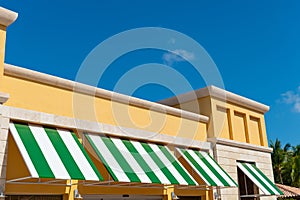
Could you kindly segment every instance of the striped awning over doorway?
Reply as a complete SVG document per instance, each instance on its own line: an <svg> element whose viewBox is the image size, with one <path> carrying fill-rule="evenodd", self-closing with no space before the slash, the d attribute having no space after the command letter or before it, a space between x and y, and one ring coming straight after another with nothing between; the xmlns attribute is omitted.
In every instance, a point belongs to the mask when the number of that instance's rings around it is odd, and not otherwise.
<svg viewBox="0 0 300 200"><path fill-rule="evenodd" d="M238 162L237 164L239 168L265 195L283 195L282 191L280 191L276 185L260 170L253 164L248 163L244 163Z"/></svg>
<svg viewBox="0 0 300 200"><path fill-rule="evenodd" d="M197 185L196 181L191 176L170 151L166 146L129 140L115 138L103 137L98 135L86 134L87 139L100 159L106 167L114 181L121 182L131 182L144 183L165 184L192 185Z"/></svg>
<svg viewBox="0 0 300 200"><path fill-rule="evenodd" d="M221 167L210 155L205 152L197 151L189 149L184 149L176 148L176 152L178 152L180 157L181 155L188 164L194 170L208 186L218 186L225 187L223 186L232 187L237 187L237 184L235 182Z"/></svg>
<svg viewBox="0 0 300 200"><path fill-rule="evenodd" d="M47 128L43 126L17 123L9 123L10 131L25 163L31 175L31 178L49 178L65 180L73 179L78 180L98 181L103 180L101 175L78 140L75 134L67 130L56 128Z"/></svg>

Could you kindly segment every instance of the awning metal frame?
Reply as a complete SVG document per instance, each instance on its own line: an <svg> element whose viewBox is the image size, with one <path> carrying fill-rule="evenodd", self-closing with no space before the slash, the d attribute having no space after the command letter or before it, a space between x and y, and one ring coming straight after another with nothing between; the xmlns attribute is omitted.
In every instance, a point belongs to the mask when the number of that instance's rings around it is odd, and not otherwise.
<svg viewBox="0 0 300 200"><path fill-rule="evenodd" d="M149 183L149 184L133 182L123 183L125 182L104 181L106 182L92 183L83 183L83 186L93 186L110 187L123 187L140 188L144 188L148 187L155 188L159 188L163 189L166 185L152 184ZM116 184L111 184L114 183Z"/></svg>
<svg viewBox="0 0 300 200"><path fill-rule="evenodd" d="M195 189L199 190L197 189L204 190L218 189L229 188L235 188L235 186L213 186L203 185L191 186L175 185L175 188L180 189Z"/></svg>
<svg viewBox="0 0 300 200"><path fill-rule="evenodd" d="M281 196L279 195L273 195L259 194L253 194L249 195L240 195L240 198L256 197L260 197L273 196Z"/></svg>
<svg viewBox="0 0 300 200"><path fill-rule="evenodd" d="M51 185L64 186L68 186L77 185L75 184L74 182L73 184L71 179L69 180L56 179L47 181L42 181L42 179L40 178L34 178L29 176L27 177L19 178L7 180L6 183L9 184L34 184ZM35 179L36 181L37 182L31 181L22 181L29 179ZM65 182L68 181L71 183L58 183L63 181Z"/></svg>
<svg viewBox="0 0 300 200"><path fill-rule="evenodd" d="M163 188L165 189L171 186L177 189L201 190L210 190L214 188L220 189L225 188L229 188L227 187L214 186L200 185L195 186L183 185L161 184L144 183L132 182L116 182L112 180L104 181L97 181L95 182L78 180L77 179L78 183L72 183L73 179L67 180L57 179L46 181L42 181L42 179L40 178L36 178L36 182L31 181L29 182L23 181L29 179L35 179L30 176L26 177L7 180L6 183L11 184L41 184L45 185L49 184L50 185L64 186L81 185L86 186L117 187L130 187L128 186L135 188L148 188L146 187L155 188ZM61 181L69 181L69 183L60 183L58 182L63 182Z"/></svg>

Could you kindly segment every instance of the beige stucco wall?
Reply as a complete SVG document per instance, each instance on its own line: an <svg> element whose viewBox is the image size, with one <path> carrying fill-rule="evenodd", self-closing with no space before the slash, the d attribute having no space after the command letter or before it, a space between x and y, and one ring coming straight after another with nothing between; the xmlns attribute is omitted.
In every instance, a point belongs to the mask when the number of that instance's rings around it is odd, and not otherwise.
<svg viewBox="0 0 300 200"><path fill-rule="evenodd" d="M229 139L236 141L241 142L268 147L268 143L265 126L264 113L258 112L230 102L225 103L221 100L212 98L212 116L214 124L214 137L219 137Z"/></svg>
<svg viewBox="0 0 300 200"><path fill-rule="evenodd" d="M229 139L235 141L241 142L268 147L268 143L265 124L264 113L246 107L230 101L227 101L209 96L205 96L192 101L184 102L180 104L175 105L174 107L178 108L192 112L201 114L209 117L210 119L208 126L207 137L210 138L220 138Z"/></svg>
<svg viewBox="0 0 300 200"><path fill-rule="evenodd" d="M0 192L4 192L5 190L6 173L7 169L7 152L8 154L7 147L8 130L9 126L9 118L5 116L3 116L1 110L2 112L3 107L4 106L0 105Z"/></svg>
<svg viewBox="0 0 300 200"><path fill-rule="evenodd" d="M266 150L264 153L261 149L257 150L247 149L243 147L235 147L227 145L221 144L216 144L214 148L214 152L216 160L231 177L238 183L237 174L237 160L242 161L250 162L254 162L259 169L269 178L273 181L274 179L272 171L272 167L270 150ZM238 197L239 191L238 193L238 188L222 188L219 192L223 200L232 200L239 199ZM267 199L269 200L276 199L276 197L272 197L261 197L262 200Z"/></svg>

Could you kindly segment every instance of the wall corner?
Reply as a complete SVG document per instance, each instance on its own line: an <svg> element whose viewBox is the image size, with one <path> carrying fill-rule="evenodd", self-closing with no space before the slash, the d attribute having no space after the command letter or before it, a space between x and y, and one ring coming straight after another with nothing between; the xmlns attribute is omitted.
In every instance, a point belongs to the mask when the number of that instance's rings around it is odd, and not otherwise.
<svg viewBox="0 0 300 200"><path fill-rule="evenodd" d="M2 7L0 7L0 87L3 87L1 83L4 75L4 63L5 53L6 35L6 28L10 25L17 19L18 15L18 13L12 11Z"/></svg>

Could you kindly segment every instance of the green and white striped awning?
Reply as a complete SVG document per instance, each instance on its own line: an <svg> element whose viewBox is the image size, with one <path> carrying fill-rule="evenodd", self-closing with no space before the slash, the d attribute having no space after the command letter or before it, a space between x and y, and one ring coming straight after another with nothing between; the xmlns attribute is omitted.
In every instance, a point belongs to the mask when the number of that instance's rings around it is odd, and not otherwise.
<svg viewBox="0 0 300 200"><path fill-rule="evenodd" d="M238 162L237 164L238 166L249 179L266 195L283 195L282 191L280 191L274 183L268 178L264 175L262 171L257 168L254 164L244 163Z"/></svg>
<svg viewBox="0 0 300 200"><path fill-rule="evenodd" d="M114 181L121 182L153 183L158 184L168 184L191 185L197 185L196 181L191 176L170 151L166 146L140 142L136 141L104 137L98 135L86 134L86 137L101 161L109 172Z"/></svg>
<svg viewBox="0 0 300 200"><path fill-rule="evenodd" d="M73 179L76 180L81 180L97 181L104 180L80 143L75 134L67 130L48 128L36 125L31 125L15 123L10 123L10 131L24 160L27 167L31 175L31 178L49 178L65 180Z"/></svg>
<svg viewBox="0 0 300 200"><path fill-rule="evenodd" d="M182 156L184 159L190 166L201 178L208 186L222 186L220 187L228 186L237 187L237 184L235 182L221 167L210 155L204 152L187 149L184 149L176 148L176 151L179 152L179 156Z"/></svg>

